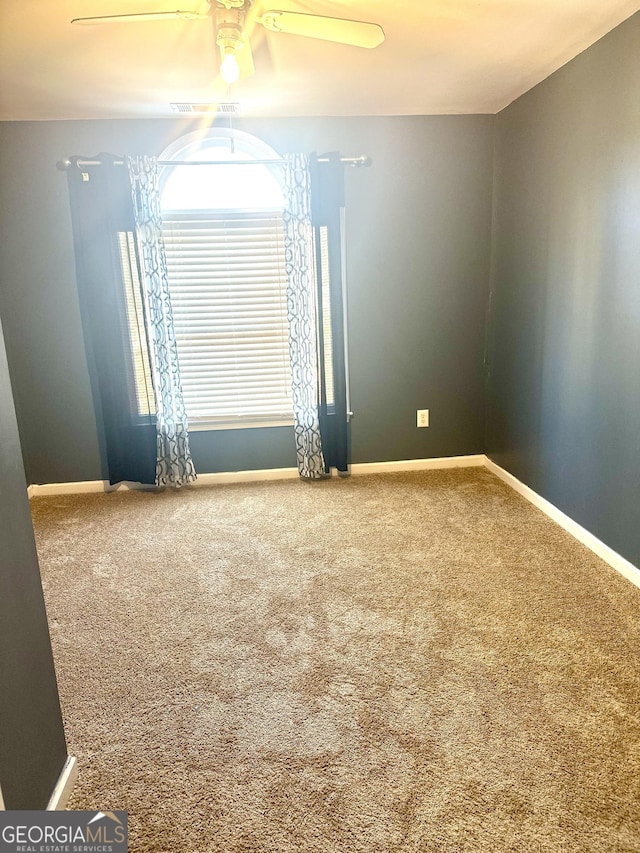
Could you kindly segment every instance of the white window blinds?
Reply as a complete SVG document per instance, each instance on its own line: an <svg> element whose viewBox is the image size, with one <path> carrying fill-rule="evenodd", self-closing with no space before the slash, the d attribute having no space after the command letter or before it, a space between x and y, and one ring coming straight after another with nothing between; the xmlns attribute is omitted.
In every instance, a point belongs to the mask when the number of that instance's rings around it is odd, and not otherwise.
<svg viewBox="0 0 640 853"><path fill-rule="evenodd" d="M211 211L191 213L164 211L163 230L176 337L185 405L190 422L200 421L229 426L291 422L292 412L282 211L234 211Z"/></svg>
<svg viewBox="0 0 640 853"><path fill-rule="evenodd" d="M334 380L332 322L328 238L328 226L322 225L319 229L320 250L319 255L319 274L321 286L322 326L322 335L324 370L324 386L326 398L325 402L330 409L335 406Z"/></svg>
<svg viewBox="0 0 640 853"><path fill-rule="evenodd" d="M127 327L131 356L130 371L131 375L129 381L132 409L142 416L148 416L155 413L155 400L147 342L143 303L136 261L134 232L118 232L118 239L121 267L121 271L125 300Z"/></svg>

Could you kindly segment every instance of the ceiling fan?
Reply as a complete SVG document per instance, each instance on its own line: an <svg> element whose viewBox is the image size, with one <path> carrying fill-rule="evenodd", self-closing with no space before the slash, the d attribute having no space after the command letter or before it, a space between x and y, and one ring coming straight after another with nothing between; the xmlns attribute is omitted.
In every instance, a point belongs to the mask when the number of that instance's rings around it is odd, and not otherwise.
<svg viewBox="0 0 640 853"><path fill-rule="evenodd" d="M250 76L254 71L252 55L248 37L248 28L257 23L273 33L285 33L330 41L365 48L375 48L384 41L385 35L382 27L374 23L302 13L274 10L266 11L259 15L252 10L253 0L202 0L198 8L192 11L166 11L134 13L74 18L72 24L86 25L179 19L190 20L212 19L217 43L221 52L220 75L228 85L243 77Z"/></svg>

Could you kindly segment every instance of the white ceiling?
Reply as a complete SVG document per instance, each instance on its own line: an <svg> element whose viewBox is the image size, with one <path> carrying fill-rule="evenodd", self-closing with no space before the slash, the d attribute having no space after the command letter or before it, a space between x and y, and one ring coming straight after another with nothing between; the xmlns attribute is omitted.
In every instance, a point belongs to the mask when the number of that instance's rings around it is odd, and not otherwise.
<svg viewBox="0 0 640 853"><path fill-rule="evenodd" d="M218 56L211 20L132 23L90 27L71 26L70 19L81 16L196 8L199 0L0 0L0 120L99 118L172 115L170 102L239 101L244 115L275 116L461 114L497 112L640 9L640 0L385 0L256 0L255 7L312 13L377 22L385 29L386 42L373 51L256 29L252 35L256 74L226 91L217 75Z"/></svg>

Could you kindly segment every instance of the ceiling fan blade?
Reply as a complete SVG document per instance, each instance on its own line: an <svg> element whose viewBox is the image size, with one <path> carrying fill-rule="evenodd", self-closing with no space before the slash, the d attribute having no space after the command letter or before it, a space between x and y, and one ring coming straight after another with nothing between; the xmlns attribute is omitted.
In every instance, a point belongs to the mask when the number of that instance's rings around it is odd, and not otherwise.
<svg viewBox="0 0 640 853"><path fill-rule="evenodd" d="M272 10L255 19L269 30L275 32L280 32L326 40L366 48L374 48L380 45L385 39L384 31L379 25L372 23L300 13Z"/></svg>
<svg viewBox="0 0 640 853"><path fill-rule="evenodd" d="M195 11L185 11L178 10L174 11L139 13L134 13L119 15L100 16L76 18L71 20L71 24L84 25L90 25L116 23L123 23L143 21L174 20L174 19L191 20L197 20L209 17L208 13L202 13Z"/></svg>

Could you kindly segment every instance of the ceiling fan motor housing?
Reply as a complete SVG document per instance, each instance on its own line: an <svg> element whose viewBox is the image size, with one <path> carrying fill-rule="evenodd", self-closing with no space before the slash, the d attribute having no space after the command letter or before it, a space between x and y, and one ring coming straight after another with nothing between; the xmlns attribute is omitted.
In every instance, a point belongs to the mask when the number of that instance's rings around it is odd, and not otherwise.
<svg viewBox="0 0 640 853"><path fill-rule="evenodd" d="M244 46L245 40L244 35L245 15L250 3L245 0L216 0L216 41L222 52L239 50Z"/></svg>
<svg viewBox="0 0 640 853"><path fill-rule="evenodd" d="M224 49L239 50L244 44L242 28L241 24L225 22L217 25L217 30L216 41L220 48L224 51Z"/></svg>

